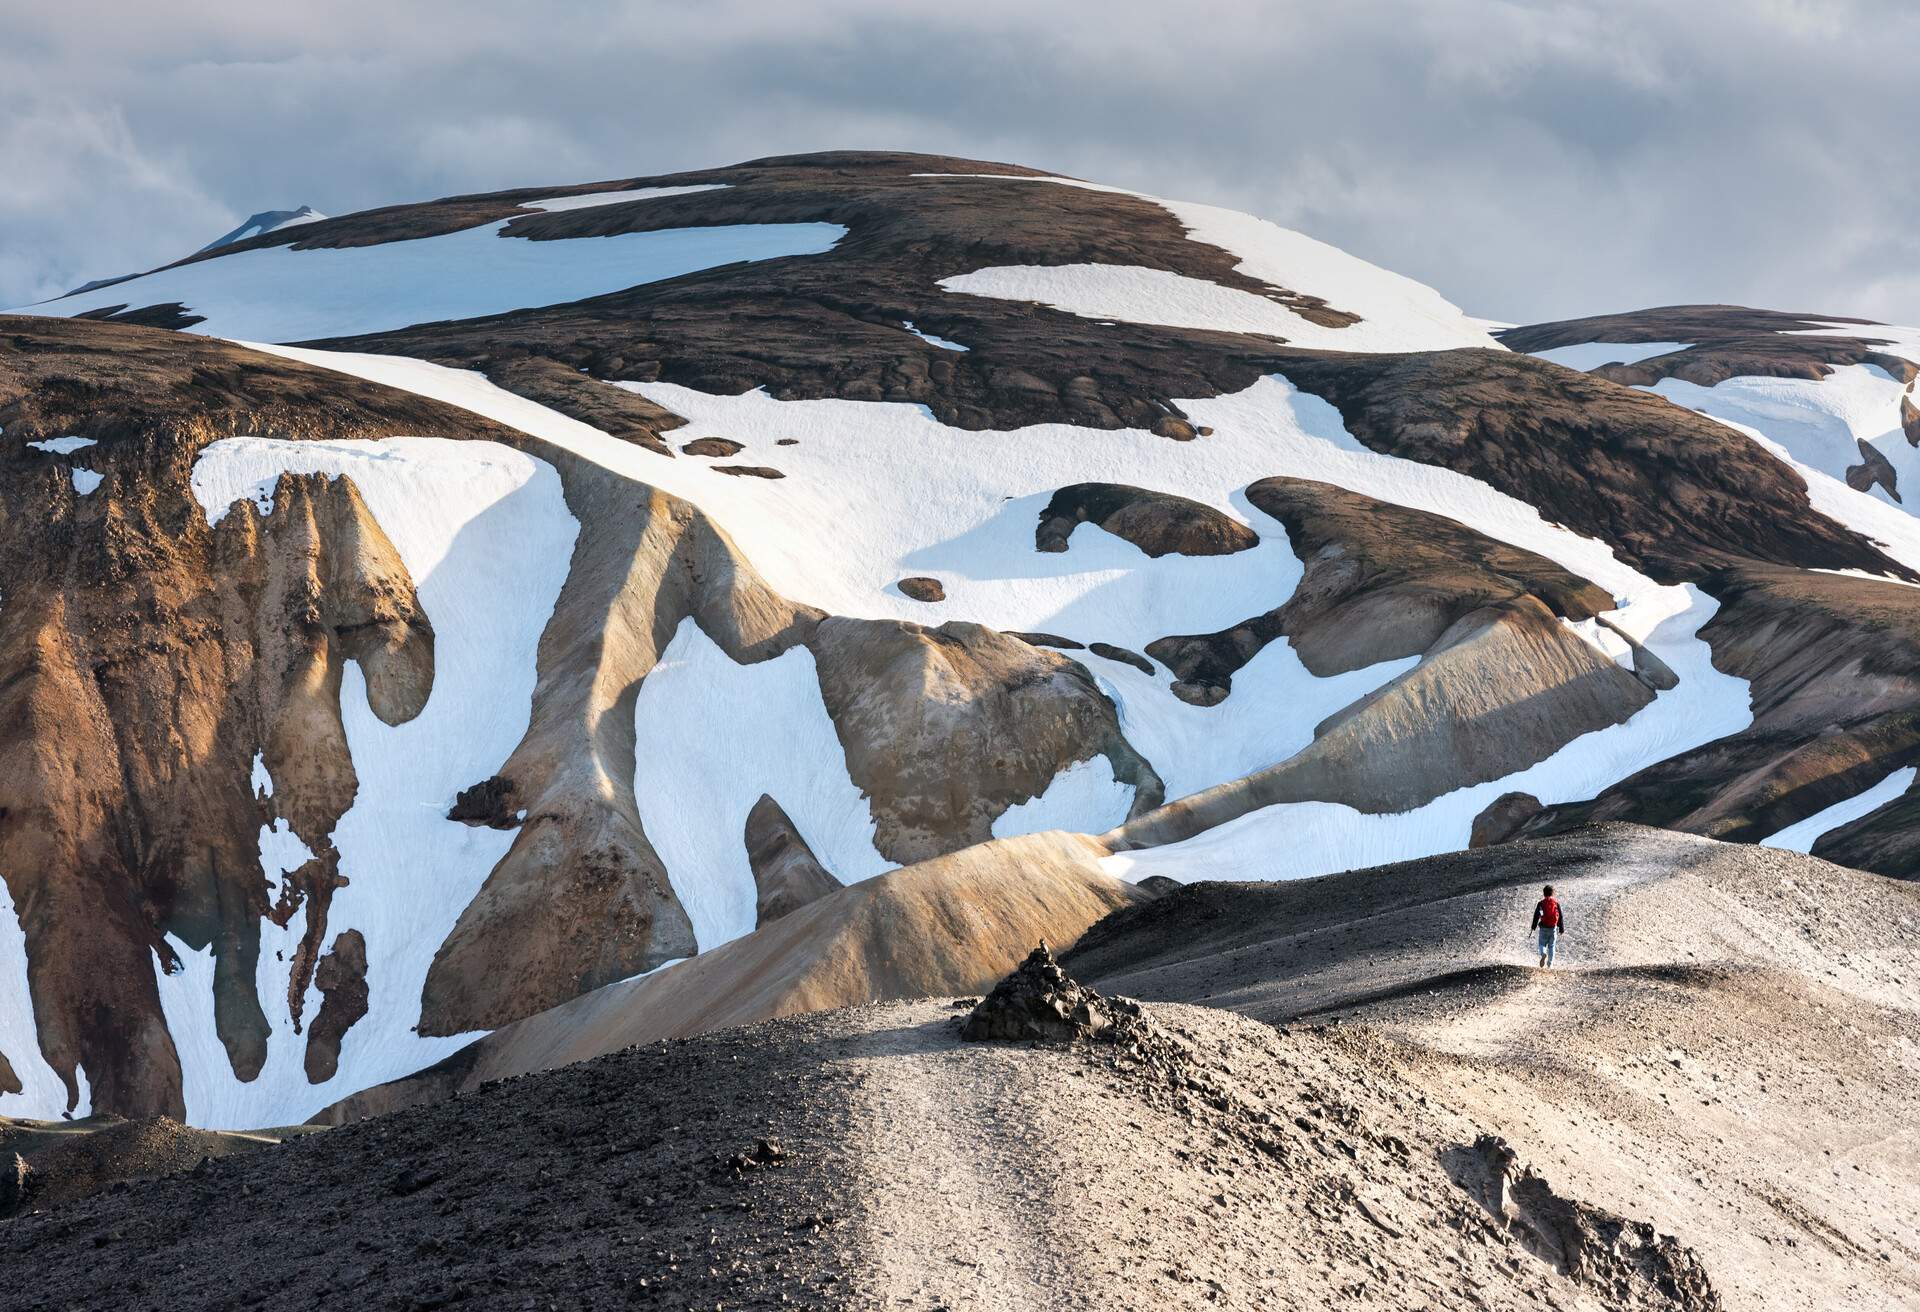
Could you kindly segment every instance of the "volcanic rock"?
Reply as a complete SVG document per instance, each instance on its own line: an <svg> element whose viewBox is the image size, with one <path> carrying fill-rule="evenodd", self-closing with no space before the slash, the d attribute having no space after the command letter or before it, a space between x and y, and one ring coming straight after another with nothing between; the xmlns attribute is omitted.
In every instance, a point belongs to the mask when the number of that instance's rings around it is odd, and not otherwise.
<svg viewBox="0 0 1920 1312"><path fill-rule="evenodd" d="M1138 1004L1127 998L1106 998L1071 979L1060 967L1044 941L971 1010L961 1027L961 1037L970 1042L990 1040L1033 1040L1055 1042L1083 1040L1123 1041L1145 1023Z"/></svg>
<svg viewBox="0 0 1920 1312"><path fill-rule="evenodd" d="M746 820L744 839L757 890L757 926L764 926L842 887L841 882L821 865L807 842L772 796L762 794Z"/></svg>
<svg viewBox="0 0 1920 1312"><path fill-rule="evenodd" d="M1259 539L1251 529L1214 508L1180 496L1111 483L1081 483L1058 489L1041 512L1035 536L1036 549L1047 553L1068 551L1070 537L1077 525L1088 522L1133 544L1154 559L1170 554L1209 556L1230 554L1256 547Z"/></svg>

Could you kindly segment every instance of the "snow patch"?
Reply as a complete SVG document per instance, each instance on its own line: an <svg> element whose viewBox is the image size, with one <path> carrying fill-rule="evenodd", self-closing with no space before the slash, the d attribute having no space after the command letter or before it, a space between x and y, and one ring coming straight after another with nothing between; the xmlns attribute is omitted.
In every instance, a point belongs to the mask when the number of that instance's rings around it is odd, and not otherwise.
<svg viewBox="0 0 1920 1312"><path fill-rule="evenodd" d="M70 469L71 482L76 493L81 496L89 495L99 487L104 479L104 475L91 469L75 466Z"/></svg>
<svg viewBox="0 0 1920 1312"><path fill-rule="evenodd" d="M69 435L56 438L27 442L28 447L55 454L66 455L96 444L96 440L82 437Z"/></svg>
<svg viewBox="0 0 1920 1312"><path fill-rule="evenodd" d="M638 188L616 191L599 192L549 198L521 203L521 208L553 212L570 211L640 200L695 193L728 188L728 184L698 184L692 185Z"/></svg>
<svg viewBox="0 0 1920 1312"><path fill-rule="evenodd" d="M1679 342L1587 342L1531 352L1535 357L1583 372L1592 370L1607 364L1631 364L1688 348L1692 344Z"/></svg>
<svg viewBox="0 0 1920 1312"><path fill-rule="evenodd" d="M1110 761L1104 756L1097 756L1071 765L1057 773L1043 794L1012 806L995 819L991 829L993 838L1007 838L1053 830L1100 834L1126 820L1136 789L1115 779Z"/></svg>
<svg viewBox="0 0 1920 1312"><path fill-rule="evenodd" d="M295 250L290 245L242 251L157 271L116 285L22 309L18 313L69 316L108 306L180 302L205 319L188 331L220 337L283 341L354 335L569 302L739 261L823 253L847 233L839 224L815 223L715 226L540 241L504 236L505 220L448 234L358 247Z"/></svg>
<svg viewBox="0 0 1920 1312"><path fill-rule="evenodd" d="M967 352L970 348L948 339L924 332L915 327L912 321L902 321L902 325L906 331L935 347L954 352Z"/></svg>
<svg viewBox="0 0 1920 1312"><path fill-rule="evenodd" d="M692 922L699 951L706 951L753 931L756 921L757 892L743 839L749 811L763 794L775 798L828 872L848 884L894 868L874 847L875 825L866 799L847 774L843 749L821 696L813 654L801 646L758 664L738 665L688 616L641 685L635 708L636 750L635 795L645 833L664 863L673 887Z"/></svg>
<svg viewBox="0 0 1920 1312"><path fill-rule="evenodd" d="M0 1053L4 1054L23 1087L20 1094L0 1093L0 1116L46 1119L59 1118L67 1109L67 1094L63 1082L41 1053L28 981L25 933L5 878L0 876ZM76 1071L82 1095L72 1115L85 1116L91 1111L84 1070Z"/></svg>
<svg viewBox="0 0 1920 1312"><path fill-rule="evenodd" d="M1761 841L1760 845L1806 853L1825 834L1863 817L1905 794L1919 772L1913 766L1894 771L1873 787L1827 807L1813 815L1780 830Z"/></svg>

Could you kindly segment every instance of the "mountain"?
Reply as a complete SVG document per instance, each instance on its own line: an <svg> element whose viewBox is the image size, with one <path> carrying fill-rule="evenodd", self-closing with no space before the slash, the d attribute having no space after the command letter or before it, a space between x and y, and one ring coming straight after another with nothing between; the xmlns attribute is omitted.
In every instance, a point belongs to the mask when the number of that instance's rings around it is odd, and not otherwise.
<svg viewBox="0 0 1920 1312"><path fill-rule="evenodd" d="M303 205L294 210L264 211L250 216L245 222L201 248L197 255L202 255L251 237L259 236L285 228L323 220L329 217ZM67 293L70 298L128 281L140 275L120 275L115 277L91 280Z"/></svg>
<svg viewBox="0 0 1920 1312"><path fill-rule="evenodd" d="M204 254L249 238L263 235L298 225L322 221L328 217L304 204L293 210L272 210L255 213L238 226L204 246L197 254Z"/></svg>
<svg viewBox="0 0 1920 1312"><path fill-rule="evenodd" d="M1696 305L1498 331L1428 289L1262 220L993 163L837 152L662 176L448 198L277 228L0 321L0 1114L157 1114L220 1130L292 1123L435 1066L434 1093L494 1060L538 1070L546 1057L848 1002L979 990L1044 934L1070 937L1167 880L1300 878L1619 821L1803 850L1881 876L1913 875L1920 537L1909 509L1920 332L1837 318Z"/></svg>

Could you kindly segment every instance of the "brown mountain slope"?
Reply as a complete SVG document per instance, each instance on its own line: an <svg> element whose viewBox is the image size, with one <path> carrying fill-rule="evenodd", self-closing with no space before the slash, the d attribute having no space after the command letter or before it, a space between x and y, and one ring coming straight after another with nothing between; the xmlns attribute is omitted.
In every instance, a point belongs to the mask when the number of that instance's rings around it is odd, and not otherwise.
<svg viewBox="0 0 1920 1312"><path fill-rule="evenodd" d="M608 986L495 1031L420 1074L358 1093L320 1114L335 1124L472 1089L489 1080L543 1070L657 1039L683 1037L805 1012L895 999L957 994L985 989L1039 941L1067 943L1106 914L1143 896L1138 890L1101 872L1096 863L1107 850L1088 836L1050 833L985 843L830 892L747 936L651 975Z"/></svg>

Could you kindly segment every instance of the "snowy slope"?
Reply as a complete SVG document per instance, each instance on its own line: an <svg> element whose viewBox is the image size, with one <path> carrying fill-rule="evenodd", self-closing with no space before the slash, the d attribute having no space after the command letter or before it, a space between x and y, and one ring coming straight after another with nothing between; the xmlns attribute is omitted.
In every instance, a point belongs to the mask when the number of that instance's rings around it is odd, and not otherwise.
<svg viewBox="0 0 1920 1312"><path fill-rule="evenodd" d="M1239 394L1179 404L1216 433L1201 444L1173 443L1144 432L1043 424L1012 432L970 432L944 427L922 407L872 402L776 400L759 391L719 397L668 384L627 385L691 421L674 438L725 435L746 444L744 459L777 463L784 480L728 478L695 458L663 459L496 387L480 376L411 360L274 347L280 353L444 399L555 442L697 503L721 524L779 592L837 613L934 621L959 616L1000 627L1140 648L1161 635L1219 630L1287 599L1302 572L1280 526L1245 502L1240 489L1270 474L1311 478L1459 520L1490 536L1540 553L1608 589L1622 605L1608 617L1667 661L1682 681L1625 724L1580 739L1523 775L1455 793L1407 816L1370 817L1330 804L1271 808L1259 824L1244 822L1240 860L1272 877L1347 868L1380 851L1406 856L1463 846L1473 816L1499 793L1520 787L1554 801L1586 796L1636 769L1749 724L1746 684L1713 670L1707 646L1694 635L1715 607L1692 587L1659 585L1618 560L1606 545L1544 521L1536 509L1462 474L1370 451L1349 435L1332 407L1274 375ZM1120 706L1122 728L1178 797L1281 761L1309 743L1315 723L1411 666L1398 660L1327 680L1311 676L1284 641L1269 644L1234 680L1234 693L1217 707L1194 707L1171 697L1166 670L1149 676L1124 663L1076 652ZM1083 524L1064 554L1037 553L1032 534L1039 510L1055 487L1093 479L1177 492L1245 521L1262 537L1259 547L1227 557L1150 559L1130 544ZM1095 774L1042 801L1049 823L1094 833L1111 824L1117 797ZM1115 858L1115 871L1215 878L1222 853L1209 849L1204 860L1172 848ZM932 606L905 598L891 585L904 575L934 575L945 583L948 602ZM1270 824L1301 834L1276 847ZM735 915L747 886L733 873Z"/></svg>
<svg viewBox="0 0 1920 1312"><path fill-rule="evenodd" d="M844 227L823 223L724 226L629 233L605 237L535 241L501 235L510 219L444 235L367 246L306 250L282 246L245 251L161 270L100 289L21 309L19 313L69 316L107 307L179 303L206 320L190 330L214 336L284 342L376 332L427 322L470 318L512 310L569 302L738 261L821 253L845 235Z"/></svg>
<svg viewBox="0 0 1920 1312"><path fill-rule="evenodd" d="M1715 669L1699 632L1717 605L1692 585L1662 585L1523 502L1469 476L1372 451L1350 435L1335 408L1274 373L1233 394L1174 401L1209 436L1183 444L1142 429L1043 423L1007 430L959 429L920 404L715 393L663 382L611 383L683 418L672 445L713 437L742 444L737 456L665 456L499 387L480 374L397 356L326 352L284 344L574 300L730 262L827 252L847 233L831 222L708 227L534 242L489 224L442 236L337 250L247 250L37 307L44 314L178 301L207 320L194 331L264 343L264 351L454 404L702 508L776 592L831 614L936 624L955 619L1142 652L1160 637L1223 631L1288 600L1304 576L1282 526L1247 501L1248 484L1273 476L1309 479L1447 518L1552 560L1614 596L1608 618L1667 664L1679 681L1626 722L1583 736L1531 767L1389 816L1324 801L1267 807L1181 843L1111 856L1104 866L1119 878L1294 878L1464 847L1474 817L1503 792L1527 791L1549 804L1589 798L1630 773L1750 725L1748 685ZM421 438L302 443L241 436L209 445L192 468L192 489L211 523L245 499L271 515L273 481L287 469L350 476L411 572L437 637L434 694L416 720L390 727L371 715L360 670L348 670L341 703L361 792L333 834L349 882L333 900L327 938L355 928L367 937L372 1012L346 1033L335 1078L308 1085L284 998L302 922L264 927L256 987L274 1029L260 1079L235 1081L213 1023L212 957L177 944L184 970L158 984L183 1061L189 1117L200 1125L243 1126L298 1120L349 1092L420 1068L463 1042L413 1034L429 962L513 836L444 819L455 792L495 774L527 730L540 637L566 577L578 527L547 462L497 444ZM762 793L775 799L827 869L848 883L885 871L869 803L849 777L812 652L801 646L754 665L737 664L691 619L681 622L633 703L639 815L705 952L754 928L756 893L743 839L746 816ZM1099 263L997 265L942 280L946 295L1043 304L1090 318L1274 336L1297 346L1354 352L1504 347L1434 291L1270 223L1207 206L1155 201L1252 279L1359 317L1347 328L1318 325L1272 297L1158 269ZM1653 390L1743 431L1799 470L1815 506L1920 569L1920 460L1900 430L1901 383L1864 364L1820 380L1736 379L1712 389L1668 381ZM1197 707L1172 696L1170 672L1073 650L1116 706L1122 730L1177 799L1281 762L1310 745L1317 724L1417 665L1411 656L1318 678L1283 638L1256 652L1218 706ZM1154 557L1092 523L1078 526L1063 553L1036 550L1038 517L1057 489L1092 481L1188 497L1253 530L1258 545L1229 555ZM1101 756L1062 768L1043 792L997 818L996 837L1057 828L1100 834L1125 820L1135 793ZM46 1113L66 1099L32 1045L18 919L0 901L0 1045L28 1086L0 1111ZM953 341L917 329L905 301L884 312L905 358L960 371L994 359L992 337ZM1588 343L1541 353L1576 369L1647 358L1683 343ZM718 189L705 183L528 200L526 211L566 211ZM1904 773L1768 841L1800 847L1896 790ZM1845 485L1863 439L1895 465L1907 504ZM271 887L307 856L303 839L273 818L260 830L261 871ZM71 462L88 439L39 440L32 460L66 462L77 494L111 498L121 484ZM1600 651L1627 664L1627 644L1591 621L1574 627ZM900 592L909 575L939 579L946 600L927 604ZM777 480L729 475L738 465L774 467ZM259 766L255 786L269 800L275 783ZM940 179L963 199L967 174ZM1920 355L1920 332L1897 348Z"/></svg>
<svg viewBox="0 0 1920 1312"><path fill-rule="evenodd" d="M848 776L842 749L820 694L812 653L799 646L758 665L737 665L688 617L641 686L635 709L636 745L635 794L645 828L694 927L698 948L705 952L755 929L757 892L743 838L748 813L763 793L778 802L825 868L845 883L855 882L893 868L874 848L875 825L864 797Z"/></svg>
<svg viewBox="0 0 1920 1312"><path fill-rule="evenodd" d="M1360 322L1341 328L1323 326L1257 294L1169 272L1123 265L997 266L946 279L940 285L955 293L1039 302L1087 318L1272 335L1304 348L1357 351L1443 350L1469 346L1503 350L1482 321L1470 317L1431 288L1368 263L1330 245L1252 215L1212 206L1129 193L1160 204L1179 220L1193 240L1222 248L1238 257L1237 271L1277 288L1319 298L1333 308L1360 316ZM1109 192L1122 190L1063 178L1019 178ZM990 176L1009 181L1009 175L943 175L957 182L969 176Z"/></svg>
<svg viewBox="0 0 1920 1312"><path fill-rule="evenodd" d="M498 444L419 438L325 444L240 437L206 447L193 470L193 488L211 523L242 498L267 507L280 472L319 472L350 477L406 565L435 633L434 685L423 712L410 722L389 727L371 713L358 665L348 666L340 701L360 792L333 835L349 883L333 897L327 940L352 927L366 936L371 1011L344 1036L336 1077L323 1085L309 1085L302 1065L304 1041L292 1034L286 1007L287 962L302 925L298 919L284 932L264 924L258 994L274 1028L266 1067L252 1084L236 1081L214 1029L211 956L176 944L186 971L160 981L163 1005L181 1053L188 1113L196 1124L228 1127L296 1123L350 1091L420 1068L462 1045L464 1038L423 1038L413 1033L426 972L435 951L512 839L512 834L446 820L455 793L492 774L518 744L529 721L537 644L562 585L577 528L551 466ZM288 834L263 830L263 861L272 884L291 853ZM305 1015L315 1016L321 998L310 989Z"/></svg>
<svg viewBox="0 0 1920 1312"><path fill-rule="evenodd" d="M1920 514L1920 454L1907 439L1901 421L1902 401L1914 401L1914 389L1876 364L1835 366L1821 378L1738 376L1707 387L1673 378L1662 379L1647 390L1762 439L1806 476L1810 471L1824 477L1813 489L1817 508L1888 546L1903 547L1904 533L1886 516L1860 503L1870 501L1909 515ZM1591 370L1609 363L1632 363L1685 348L1685 342L1611 343L1581 343L1534 353L1540 357L1574 368ZM1920 328L1836 323L1823 328L1802 330L1786 336L1851 336L1885 344L1875 348L1920 364ZM1846 471L1863 463L1862 442L1878 453L1894 471L1898 499L1876 482L1863 493L1845 485ZM1917 559L1896 549L1890 553L1910 565Z"/></svg>

